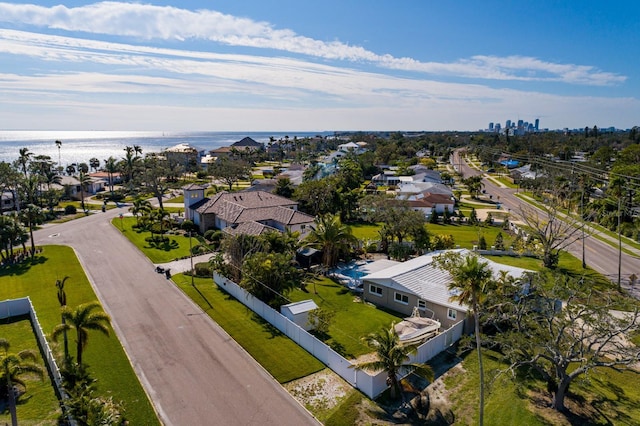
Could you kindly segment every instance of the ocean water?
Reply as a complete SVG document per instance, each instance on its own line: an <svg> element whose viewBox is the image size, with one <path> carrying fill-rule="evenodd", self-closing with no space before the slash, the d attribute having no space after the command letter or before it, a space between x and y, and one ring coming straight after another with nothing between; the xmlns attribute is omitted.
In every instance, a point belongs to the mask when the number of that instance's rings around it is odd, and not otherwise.
<svg viewBox="0 0 640 426"><path fill-rule="evenodd" d="M266 132L191 132L177 133L146 131L148 132L130 131L0 131L0 161L12 163L19 157L19 149L28 148L33 155L47 155L55 162L60 164L64 167L71 164L84 162L88 164L91 158L98 158L103 165L105 160L111 156L119 160L125 156L125 147L137 145L141 147L143 155L147 153L158 152L180 143L187 143L197 148L208 151L223 146L228 146L248 136L259 142L268 143L271 136L277 140L286 136L302 138L319 135L324 136L333 134L330 132L284 132L280 133ZM56 144L56 139L62 142L59 150Z"/></svg>

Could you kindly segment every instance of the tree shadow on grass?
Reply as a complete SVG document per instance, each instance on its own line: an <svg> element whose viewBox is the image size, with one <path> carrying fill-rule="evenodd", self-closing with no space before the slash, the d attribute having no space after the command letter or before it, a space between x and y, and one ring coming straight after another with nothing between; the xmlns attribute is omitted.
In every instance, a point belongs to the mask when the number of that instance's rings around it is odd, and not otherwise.
<svg viewBox="0 0 640 426"><path fill-rule="evenodd" d="M316 330L310 330L309 333L324 343L337 353L347 359L352 359L356 357L347 351L344 346L340 343L332 340L332 336L328 333L324 332L320 332Z"/></svg>
<svg viewBox="0 0 640 426"><path fill-rule="evenodd" d="M251 310L252 316L252 320L259 324L265 332L269 333L271 339L282 336L287 337L274 326L252 311Z"/></svg>
<svg viewBox="0 0 640 426"><path fill-rule="evenodd" d="M49 259L45 256L41 255L37 255L34 257L29 257L25 259L19 263L15 263L10 265L4 265L0 266L0 277L5 276L23 275L29 271L32 266L43 264Z"/></svg>
<svg viewBox="0 0 640 426"><path fill-rule="evenodd" d="M608 391L613 393L614 397L609 397L599 392L592 401L588 402L598 414L610 424L632 424L637 421L620 408L625 407L632 409L636 407L637 401L631 399L622 388L608 381L604 381L597 378L592 378L593 381L598 382L601 386L605 387Z"/></svg>
<svg viewBox="0 0 640 426"><path fill-rule="evenodd" d="M192 285L195 290L202 298L210 309L214 309L213 305L210 302L207 298L200 290L196 285Z"/></svg>
<svg viewBox="0 0 640 426"><path fill-rule="evenodd" d="M172 239L172 240L167 239L161 242L155 241L150 241L148 246L144 247L146 248L150 248L165 251L170 251L179 248L179 245L177 241Z"/></svg>

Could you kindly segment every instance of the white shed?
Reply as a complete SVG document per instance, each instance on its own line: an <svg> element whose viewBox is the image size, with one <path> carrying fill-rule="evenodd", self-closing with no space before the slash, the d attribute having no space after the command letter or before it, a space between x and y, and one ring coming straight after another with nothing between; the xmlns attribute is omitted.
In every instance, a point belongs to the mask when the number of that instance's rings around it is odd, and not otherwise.
<svg viewBox="0 0 640 426"><path fill-rule="evenodd" d="M305 300L284 305L281 306L280 311L284 316L302 328L307 331L313 329L312 325L308 324L308 313L313 310L319 308L313 300Z"/></svg>

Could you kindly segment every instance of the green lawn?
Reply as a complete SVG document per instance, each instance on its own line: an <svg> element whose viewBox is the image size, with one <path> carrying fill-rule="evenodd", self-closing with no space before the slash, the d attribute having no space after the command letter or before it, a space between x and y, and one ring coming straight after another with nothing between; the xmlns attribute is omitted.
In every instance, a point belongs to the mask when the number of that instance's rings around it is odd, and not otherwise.
<svg viewBox="0 0 640 426"><path fill-rule="evenodd" d="M56 295L55 280L70 276L65 285L68 305L72 307L89 301L98 300L72 249L65 246L44 246L43 251L31 261L9 268L0 268L0 300L29 296L34 306L45 333L49 333L60 321L60 309ZM109 338L99 333L91 333L86 351L83 355L84 360L90 367L91 374L97 379L98 392L107 396L112 396L115 401L123 401L126 411L126 415L132 424L141 425L155 425L159 424L151 404L132 368L128 358L112 329ZM53 350L61 350L58 344L52 343ZM70 338L73 342L76 336L72 333Z"/></svg>
<svg viewBox="0 0 640 426"><path fill-rule="evenodd" d="M313 299L320 308L335 312L329 331L329 339L324 342L346 358L354 358L373 351L360 340L366 335L378 331L382 326L387 327L393 322L400 322L403 316L385 311L368 304L364 303L345 287L328 278L315 279L315 285L311 282L307 284L306 292L296 288L288 297L293 301Z"/></svg>
<svg viewBox="0 0 640 426"><path fill-rule="evenodd" d="M10 352L16 354L22 350L29 349L36 351L38 358L36 363L45 369L45 374L43 380L27 375L19 377L27 382L27 392L19 398L17 411L18 421L23 424L56 425L58 417L61 413L53 385L46 371L46 367L39 350L35 335L28 318L24 317L20 319L4 319L0 324L0 335L11 343ZM11 420L8 410L0 412L0 424L9 424Z"/></svg>
<svg viewBox="0 0 640 426"><path fill-rule="evenodd" d="M166 200L165 202L167 203L176 204L174 203L184 204L184 196L182 195Z"/></svg>
<svg viewBox="0 0 640 426"><path fill-rule="evenodd" d="M232 297L220 289L213 283L211 278L194 278L195 287L191 285L191 278L180 273L172 277L173 281L259 363L280 383L285 383L311 374L326 368L322 363L287 337Z"/></svg>
<svg viewBox="0 0 640 426"><path fill-rule="evenodd" d="M381 229L381 224L357 223L348 224L351 228L353 234L357 239L362 241L369 240L380 240L379 230Z"/></svg>
<svg viewBox="0 0 640 426"><path fill-rule="evenodd" d="M510 245L511 239L507 232L496 226L477 226L452 224L452 225L435 224L427 223L427 229L432 235L441 234L447 235L450 234L454 237L455 243L461 247L470 249L477 245L480 235L484 235L486 242L489 247L493 244L498 233L502 232L504 240L504 244L507 248ZM354 224L349 224L354 235L361 241L368 240L379 240L380 238L378 231L381 229L381 224L356 223Z"/></svg>
<svg viewBox="0 0 640 426"><path fill-rule="evenodd" d="M483 226L461 225L451 225L433 224L429 223L426 228L432 235L439 234L447 235L449 234L453 236L456 245L458 245L462 248L472 249L474 245L478 244L480 236L484 236L488 248L493 244L498 233L502 232L505 247L510 246L511 238L507 232L496 226Z"/></svg>
<svg viewBox="0 0 640 426"><path fill-rule="evenodd" d="M132 227L137 223L135 217L125 217L123 218L114 218L111 223L118 229L140 250L154 263L164 263L189 256L189 238L185 236L181 235L166 234L168 241L162 244L152 244L144 240L152 235L147 231L140 231ZM192 239L192 245L198 244L197 239Z"/></svg>
<svg viewBox="0 0 640 426"><path fill-rule="evenodd" d="M488 350L483 350L484 358L485 384L490 384L485 395L485 412L484 417L485 425L524 425L531 426L549 424L542 421L528 409L528 402L518 391L515 384L506 376L501 376L494 380L497 369L502 367L495 357L496 354ZM451 375L444 380L448 392L451 392L450 400L452 404L451 408L458 424L477 424L479 393L479 385L478 364L476 355L473 351L468 353L462 364L464 370Z"/></svg>
<svg viewBox="0 0 640 426"><path fill-rule="evenodd" d="M596 370L589 375L589 380L576 379L570 388L573 398L579 406L593 407L591 419L576 418L572 421L546 407L534 407L533 397L545 389L544 383L531 379L519 389L508 375L497 376L498 371L506 367L499 362L498 353L485 349L483 355L487 391L485 395L485 424L498 426L511 424L534 425L586 424L601 425L624 424L637 424L640 419L640 407L637 403L640 398L640 375L629 372L618 372L607 369ZM477 357L474 351L467 354L462 364L464 370L445 378L446 389L452 393L453 412L458 424L476 424L478 407L478 386L479 382Z"/></svg>

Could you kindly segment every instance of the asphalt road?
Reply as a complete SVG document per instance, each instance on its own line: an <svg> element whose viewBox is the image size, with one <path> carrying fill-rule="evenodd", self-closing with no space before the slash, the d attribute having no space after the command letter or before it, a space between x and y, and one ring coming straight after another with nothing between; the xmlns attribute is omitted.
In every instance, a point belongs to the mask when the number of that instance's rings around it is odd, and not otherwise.
<svg viewBox="0 0 640 426"><path fill-rule="evenodd" d="M589 235L587 232L585 240L585 260L587 265L617 283L618 275L618 258L619 252L617 248L596 238L595 234ZM509 211L517 217L524 201L514 195L517 190L512 188L504 188L495 184L490 180L485 178L483 181L486 192L492 195L495 201L499 197L503 209ZM630 288L628 278L632 273L640 277L640 261L638 257L622 252L621 273L623 287L632 292L636 297L640 297L640 283L636 284L635 288ZM476 169L472 168L458 155L458 151L454 151L452 163L466 177L484 174ZM566 249L578 259L582 259L582 240L577 240Z"/></svg>
<svg viewBox="0 0 640 426"><path fill-rule="evenodd" d="M51 244L68 245L73 247L103 306L112 318L112 324L130 359L135 371L153 403L162 422L167 425L302 425L319 423L299 404L250 356L195 304L161 274L156 273L150 261L110 224L110 219L122 212L116 209L69 222L48 226L36 232L34 238L38 245Z"/></svg>

